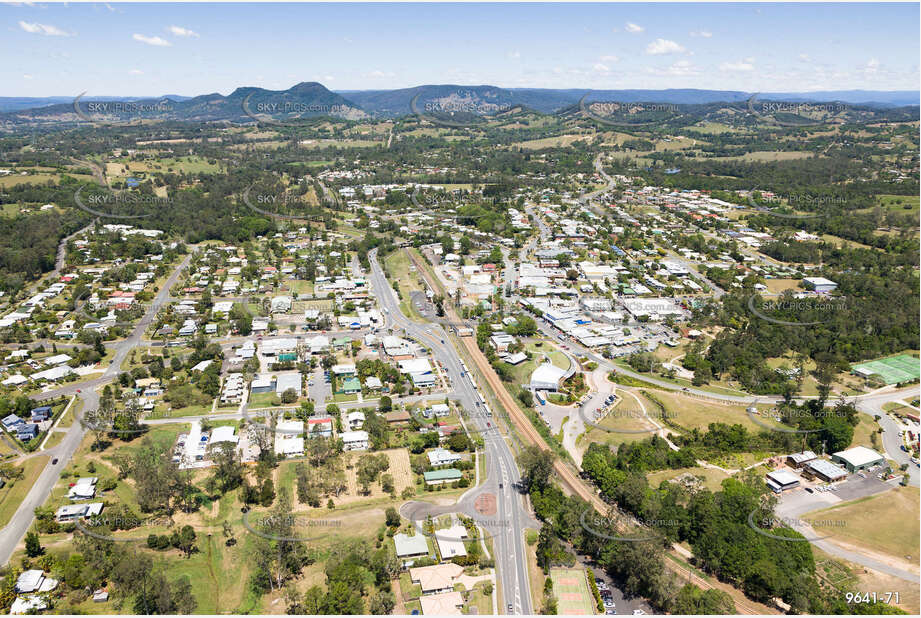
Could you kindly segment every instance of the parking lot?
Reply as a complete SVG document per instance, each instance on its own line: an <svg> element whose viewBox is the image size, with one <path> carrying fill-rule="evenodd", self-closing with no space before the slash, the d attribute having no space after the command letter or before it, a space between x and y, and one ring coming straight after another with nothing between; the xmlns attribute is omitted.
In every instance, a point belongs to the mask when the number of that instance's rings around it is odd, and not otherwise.
<svg viewBox="0 0 921 618"><path fill-rule="evenodd" d="M613 581L603 569L595 567L591 569L595 576L598 587L605 605L605 613L609 615L621 615L650 614L654 613L647 603L641 598L626 599L622 591L617 588Z"/></svg>
<svg viewBox="0 0 921 618"><path fill-rule="evenodd" d="M783 492L775 510L778 517L795 518L803 514L817 509L874 495L898 487L898 480L883 481L877 478L876 472L866 471L865 478L857 474L851 474L844 480L832 484L812 483L804 479L801 487ZM819 489L823 487L828 487L828 489ZM808 492L807 487L813 491Z"/></svg>

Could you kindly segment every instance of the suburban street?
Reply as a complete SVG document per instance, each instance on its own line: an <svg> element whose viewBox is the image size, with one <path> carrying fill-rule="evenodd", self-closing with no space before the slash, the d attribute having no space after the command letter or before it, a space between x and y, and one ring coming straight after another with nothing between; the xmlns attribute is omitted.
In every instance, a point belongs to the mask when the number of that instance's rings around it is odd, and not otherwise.
<svg viewBox="0 0 921 618"><path fill-rule="evenodd" d="M508 612L506 607L500 607L505 613L530 614L534 612L531 601L524 533L526 528L539 529L540 524L531 517L522 497L516 488L521 479L513 453L506 440L495 426L495 421L484 415L485 403L473 384L471 376L464 371L458 354L441 325L414 323L401 313L397 299L377 260L376 249L369 254L371 264L370 283L385 315L395 332L399 331L431 348L434 357L440 360L456 391L457 399L470 414L467 422L472 430L480 433L483 437L488 474L478 486L465 494L459 504L448 507L421 507L415 502L404 508L404 514L420 522L429 514L460 511L474 518L485 532L493 538L494 556L504 604L512 606L512 612ZM483 515L472 506L477 498L485 495L495 496L496 510L495 515Z"/></svg>
<svg viewBox="0 0 921 618"><path fill-rule="evenodd" d="M40 453L49 456L48 463L9 522L0 532L0 564L8 563L14 551L28 530L34 517L34 509L43 505L60 478L61 472L81 443L87 430L83 423L75 420L58 446ZM121 373L121 365L131 351L141 343L146 329L153 322L160 307L171 299L170 290L178 280L181 273L187 266L193 254L189 252L163 285L152 304L128 337L109 346L115 353L103 376L90 381L68 385L31 396L35 400L78 394L83 403L83 413L98 407L99 397L95 390L113 380Z"/></svg>

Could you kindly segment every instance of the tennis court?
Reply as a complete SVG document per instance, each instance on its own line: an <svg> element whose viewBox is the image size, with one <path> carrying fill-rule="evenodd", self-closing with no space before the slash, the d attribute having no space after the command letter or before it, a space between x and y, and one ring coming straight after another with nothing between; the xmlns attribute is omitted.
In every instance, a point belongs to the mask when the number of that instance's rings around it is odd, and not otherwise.
<svg viewBox="0 0 921 618"><path fill-rule="evenodd" d="M877 375L887 384L893 384L918 379L921 374L921 360L906 354L900 355L853 365L852 370L859 370Z"/></svg>
<svg viewBox="0 0 921 618"><path fill-rule="evenodd" d="M553 584L553 590L558 602L558 615L590 615L595 613L593 599L588 587L586 576L584 570L578 569L552 568L550 574Z"/></svg>

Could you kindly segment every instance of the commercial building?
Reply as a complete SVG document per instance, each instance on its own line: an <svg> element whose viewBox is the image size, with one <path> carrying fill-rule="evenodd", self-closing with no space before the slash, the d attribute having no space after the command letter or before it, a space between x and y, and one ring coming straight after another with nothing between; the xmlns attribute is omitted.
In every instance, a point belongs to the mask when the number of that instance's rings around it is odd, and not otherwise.
<svg viewBox="0 0 921 618"><path fill-rule="evenodd" d="M549 361L538 366L532 373L529 386L532 391L542 390L546 391L555 392L559 389L560 383L568 371L555 366Z"/></svg>
<svg viewBox="0 0 921 618"><path fill-rule="evenodd" d="M769 487L776 493L792 489L800 485L800 478L788 470L782 469L769 472L766 476L766 481Z"/></svg>
<svg viewBox="0 0 921 618"><path fill-rule="evenodd" d="M844 469L826 460L820 459L816 459L806 464L805 473L812 476L827 482L832 482L847 478L847 471Z"/></svg>
<svg viewBox="0 0 921 618"><path fill-rule="evenodd" d="M837 283L823 277L804 277L803 282L806 288L813 291L826 293L833 291L837 288Z"/></svg>
<svg viewBox="0 0 921 618"><path fill-rule="evenodd" d="M884 463L884 457L875 451L863 446L857 446L846 450L835 453L831 456L832 461L842 465L851 473L866 469Z"/></svg>
<svg viewBox="0 0 921 618"><path fill-rule="evenodd" d="M801 468L809 462L817 458L815 453L809 450L798 453L794 453L787 456L787 465L799 469Z"/></svg>

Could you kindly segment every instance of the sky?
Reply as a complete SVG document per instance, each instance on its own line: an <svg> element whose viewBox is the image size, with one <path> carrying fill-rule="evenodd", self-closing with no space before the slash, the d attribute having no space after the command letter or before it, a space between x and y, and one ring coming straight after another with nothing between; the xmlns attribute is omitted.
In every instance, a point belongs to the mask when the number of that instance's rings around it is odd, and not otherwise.
<svg viewBox="0 0 921 618"><path fill-rule="evenodd" d="M700 88L766 92L834 90L919 90L919 3L896 4L331 4L5 3L0 6L0 96L74 96L78 94L136 96L227 94L241 85L284 90L301 81L318 81L333 90L391 89L427 84L493 85L504 87L624 89Z"/></svg>

